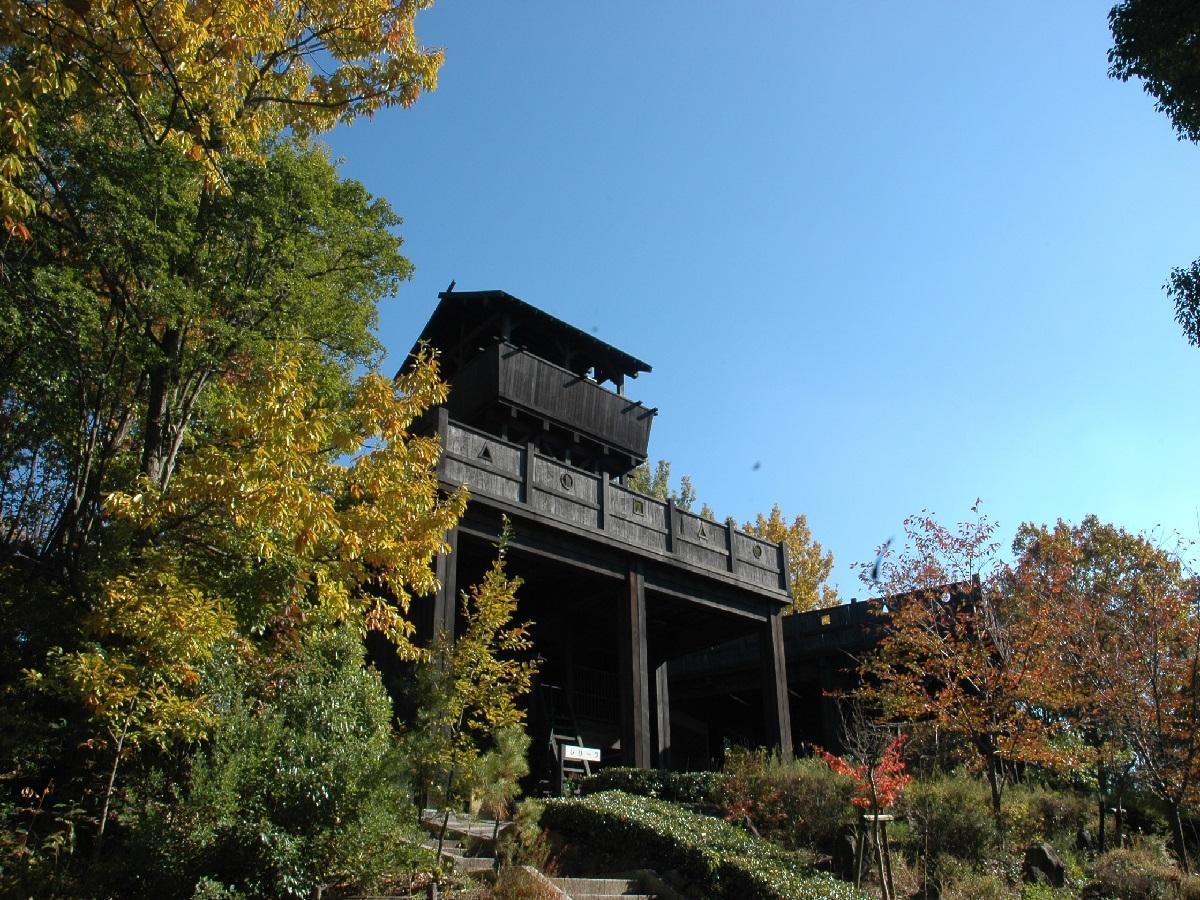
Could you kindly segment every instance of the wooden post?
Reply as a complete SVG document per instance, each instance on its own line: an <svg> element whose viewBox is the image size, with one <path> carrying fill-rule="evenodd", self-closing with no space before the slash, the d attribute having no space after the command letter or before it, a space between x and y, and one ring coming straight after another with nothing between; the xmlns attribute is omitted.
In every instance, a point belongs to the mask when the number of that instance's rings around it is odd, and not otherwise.
<svg viewBox="0 0 1200 900"><path fill-rule="evenodd" d="M671 766L671 738L668 670L668 663L664 661L655 668L655 696L658 758L657 767L661 770L669 770Z"/></svg>
<svg viewBox="0 0 1200 900"><path fill-rule="evenodd" d="M629 559L626 591L620 605L619 626L619 672L621 727L620 731L623 765L645 769L650 767L649 682L644 578L639 560Z"/></svg>
<svg viewBox="0 0 1200 900"><path fill-rule="evenodd" d="M601 531L607 531L607 511L609 480L609 476L607 472L601 472L598 488L598 526Z"/></svg>
<svg viewBox="0 0 1200 900"><path fill-rule="evenodd" d="M526 444L523 472L523 480L521 493L522 501L527 505L532 504L534 487L533 482L534 464L536 452L535 444L531 441Z"/></svg>
<svg viewBox="0 0 1200 900"><path fill-rule="evenodd" d="M437 410L437 430L441 451L438 462L438 475L440 479L444 474L448 445L449 413L448 408L444 406L440 406Z"/></svg>
<svg viewBox="0 0 1200 900"><path fill-rule="evenodd" d="M790 559L789 551L786 542L781 541L779 544L779 564L781 568L780 579L780 587L791 596L792 587L791 582Z"/></svg>
<svg viewBox="0 0 1200 900"><path fill-rule="evenodd" d="M775 612L770 615L760 634L760 665L764 711L764 729L767 742L777 748L783 761L790 760L792 755L792 739L781 612Z"/></svg>
<svg viewBox="0 0 1200 900"><path fill-rule="evenodd" d="M736 521L731 517L726 520L725 526L726 528L726 544L728 556L727 566L729 572L734 572L735 568L735 541Z"/></svg>
<svg viewBox="0 0 1200 900"><path fill-rule="evenodd" d="M666 520L667 529L665 539L667 553L675 553L676 516L675 499L670 497L667 499L666 514Z"/></svg>
<svg viewBox="0 0 1200 900"><path fill-rule="evenodd" d="M439 587L434 599L434 605L432 627L432 639L436 640L444 634L452 641L455 637L455 621L457 598L457 558L458 530L456 526L447 532L446 539L449 548L448 552L438 554L436 561L436 575L439 583Z"/></svg>

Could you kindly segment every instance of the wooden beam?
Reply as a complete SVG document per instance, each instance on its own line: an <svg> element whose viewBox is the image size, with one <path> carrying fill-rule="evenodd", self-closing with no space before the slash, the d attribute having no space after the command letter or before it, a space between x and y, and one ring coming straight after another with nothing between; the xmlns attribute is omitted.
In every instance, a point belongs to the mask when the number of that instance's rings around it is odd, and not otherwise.
<svg viewBox="0 0 1200 900"><path fill-rule="evenodd" d="M644 579L640 561L631 559L628 566L625 596L621 599L619 619L619 657L620 729L623 765L646 769L651 767L651 735L649 711L649 683L646 612Z"/></svg>
<svg viewBox="0 0 1200 900"><path fill-rule="evenodd" d="M783 761L790 760L792 755L792 739L781 611L770 616L766 625L760 632L760 666L764 713L764 732L767 743L778 750Z"/></svg>

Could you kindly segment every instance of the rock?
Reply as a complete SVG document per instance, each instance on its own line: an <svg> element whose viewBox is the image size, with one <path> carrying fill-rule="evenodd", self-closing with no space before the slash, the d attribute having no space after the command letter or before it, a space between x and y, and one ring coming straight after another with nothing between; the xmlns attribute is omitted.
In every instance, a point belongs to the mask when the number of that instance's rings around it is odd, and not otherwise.
<svg viewBox="0 0 1200 900"><path fill-rule="evenodd" d="M1047 884L1054 887L1062 887L1065 882L1065 865L1061 858L1050 844L1043 842L1030 845L1025 852L1022 874L1025 882L1035 884Z"/></svg>
<svg viewBox="0 0 1200 900"><path fill-rule="evenodd" d="M846 827L834 841L830 855L830 864L832 873L842 880L854 881L856 873L855 869L857 857L857 844L858 840L856 832L852 827Z"/></svg>

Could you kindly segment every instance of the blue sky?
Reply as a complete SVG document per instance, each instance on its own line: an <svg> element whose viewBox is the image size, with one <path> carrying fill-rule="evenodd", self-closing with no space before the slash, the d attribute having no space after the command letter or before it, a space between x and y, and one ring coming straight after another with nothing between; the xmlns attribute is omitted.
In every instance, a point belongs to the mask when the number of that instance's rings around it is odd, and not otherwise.
<svg viewBox="0 0 1200 900"><path fill-rule="evenodd" d="M406 220L402 232L417 275L382 311L382 337L397 367L451 278L464 290L501 288L650 362L655 370L630 386L630 395L659 408L650 451L690 476L717 514L744 520L778 502L787 516L805 513L817 539L836 554L842 596L863 595L848 564L869 559L907 515L927 507L949 522L965 518L977 496L1007 542L1020 521L1077 520L1089 512L1135 531L1200 537L1198 477L1200 350L1187 346L1161 288L1171 268L1200 256L1200 147L1180 142L1140 87L1107 78L1107 1L997 4L854 2L607 2L446 0L417 19L423 41L447 49L439 89L408 110L390 110L325 138L347 173L387 199Z"/></svg>

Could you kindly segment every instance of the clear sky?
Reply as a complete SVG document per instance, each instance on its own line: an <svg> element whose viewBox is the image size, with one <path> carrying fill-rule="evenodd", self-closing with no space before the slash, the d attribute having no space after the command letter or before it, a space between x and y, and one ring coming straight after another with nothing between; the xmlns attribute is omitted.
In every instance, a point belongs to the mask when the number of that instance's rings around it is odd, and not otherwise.
<svg viewBox="0 0 1200 900"><path fill-rule="evenodd" d="M1007 542L1020 521L1076 520L1091 512L1134 531L1199 536L1200 350L1187 346L1161 287L1171 268L1200 257L1200 147L1180 142L1140 87L1107 78L1107 0L1004 3L760 0L744 3L443 0L417 20L424 42L447 49L439 89L408 110L391 110L326 137L345 172L387 199L406 220L402 232L417 275L382 312L382 336L396 368L451 278L461 290L503 289L653 364L627 393L658 409L650 455L670 459L718 514L743 521L779 502L788 517L805 512L816 537L836 554L842 596L863 595L848 564L873 558L875 547L922 507L957 522L979 496Z"/></svg>

